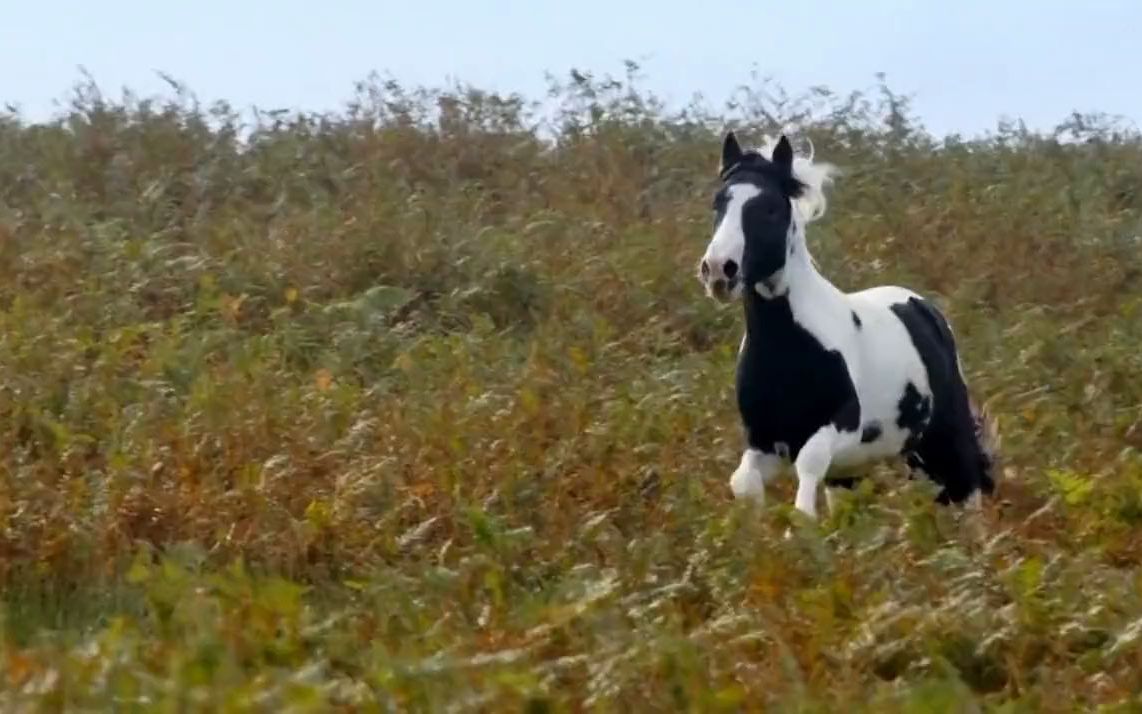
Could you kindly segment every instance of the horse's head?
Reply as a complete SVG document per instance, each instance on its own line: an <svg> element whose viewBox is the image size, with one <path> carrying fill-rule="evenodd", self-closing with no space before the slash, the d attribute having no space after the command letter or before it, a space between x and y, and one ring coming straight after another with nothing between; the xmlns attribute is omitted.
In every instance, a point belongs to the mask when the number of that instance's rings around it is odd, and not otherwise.
<svg viewBox="0 0 1142 714"><path fill-rule="evenodd" d="M788 289L784 277L785 261L803 240L803 225L823 214L825 202L821 186L833 170L829 165L812 165L811 159L795 158L792 147L785 136L760 151L743 152L733 132L728 132L723 143L720 170L721 184L713 199L714 234L699 264L698 276L710 298L723 302L740 298L746 285L766 298L782 294Z"/></svg>

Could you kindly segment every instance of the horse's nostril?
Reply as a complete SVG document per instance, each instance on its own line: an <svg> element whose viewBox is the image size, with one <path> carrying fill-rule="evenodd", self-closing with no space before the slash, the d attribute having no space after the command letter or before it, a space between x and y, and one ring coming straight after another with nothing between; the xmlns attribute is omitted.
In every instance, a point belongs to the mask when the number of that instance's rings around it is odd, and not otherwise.
<svg viewBox="0 0 1142 714"><path fill-rule="evenodd" d="M733 279L737 272L738 266L736 262L732 260L727 260L723 267L723 272L728 279Z"/></svg>
<svg viewBox="0 0 1142 714"><path fill-rule="evenodd" d="M710 270L707 260L702 260L700 264L700 272L703 277L709 277Z"/></svg>

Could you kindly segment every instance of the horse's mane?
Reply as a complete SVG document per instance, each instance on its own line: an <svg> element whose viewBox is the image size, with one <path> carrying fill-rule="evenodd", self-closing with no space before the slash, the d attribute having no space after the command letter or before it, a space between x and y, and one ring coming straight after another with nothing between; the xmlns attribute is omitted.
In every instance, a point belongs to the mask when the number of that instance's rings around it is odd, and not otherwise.
<svg viewBox="0 0 1142 714"><path fill-rule="evenodd" d="M804 185L804 190L793 202L804 222L808 223L817 220L825 214L827 202L823 187L841 172L837 167L828 163L813 163L814 148L809 140L810 154L806 157L795 153L792 169L794 178ZM772 152L779 139L764 134L762 145L754 150L768 161L772 159Z"/></svg>

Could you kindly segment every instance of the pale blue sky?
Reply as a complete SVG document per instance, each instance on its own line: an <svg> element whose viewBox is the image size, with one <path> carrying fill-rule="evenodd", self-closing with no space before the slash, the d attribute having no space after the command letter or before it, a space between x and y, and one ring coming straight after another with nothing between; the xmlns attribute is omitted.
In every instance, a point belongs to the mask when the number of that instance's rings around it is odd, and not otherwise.
<svg viewBox="0 0 1142 714"><path fill-rule="evenodd" d="M9 1L0 12L0 101L17 104L29 118L45 118L79 77L78 65L86 66L106 93L115 95L125 85L144 94L165 89L154 71L162 70L187 83L202 100L227 99L238 107L336 109L352 95L353 82L376 70L412 84L434 84L451 76L491 89L523 91L540 99L546 69L563 76L571 67L620 74L625 57L642 62L648 85L665 98L684 102L696 91L719 103L756 68L793 92L820 83L840 92L870 87L881 70L894 90L915 95L915 108L932 131L974 133L993 128L1001 116L1022 117L1033 127L1050 127L1073 110L1116 113L1142 125L1142 3L1137 0L913 1L896 0L752 2L581 0L560 3L535 0L364 1L236 0Z"/></svg>

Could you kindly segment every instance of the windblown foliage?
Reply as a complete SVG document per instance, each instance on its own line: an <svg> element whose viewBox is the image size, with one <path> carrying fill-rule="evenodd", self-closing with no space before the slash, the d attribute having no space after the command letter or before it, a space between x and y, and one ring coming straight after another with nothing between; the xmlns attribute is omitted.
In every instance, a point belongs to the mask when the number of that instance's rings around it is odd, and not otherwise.
<svg viewBox="0 0 1142 714"><path fill-rule="evenodd" d="M45 125L0 115L0 562L3 707L234 710L570 710L965 711L969 702L1011 713L1142 705L1142 267L1142 141L1101 117L1076 116L1048 135L1007 126L982 139L928 136L903 99L883 87L841 98L819 89L797 98L755 82L722 112L695 105L673 113L639 86L636 68L625 78L554 80L542 105L464 87L415 91L372 77L336 115L261 114L249 121L224 103L206 108L179 85L170 98L110 100L85 83L60 118ZM934 488L887 465L818 526L801 523L791 511L792 478L779 481L763 514L731 501L727 483L741 444L731 385L742 315L703 298L693 271L710 233L710 203L721 131L732 125L750 143L786 124L844 170L808 240L825 274L845 289L896 282L932 295L952 319L973 390L999 416L1004 460L999 496L980 516L931 505Z"/></svg>

